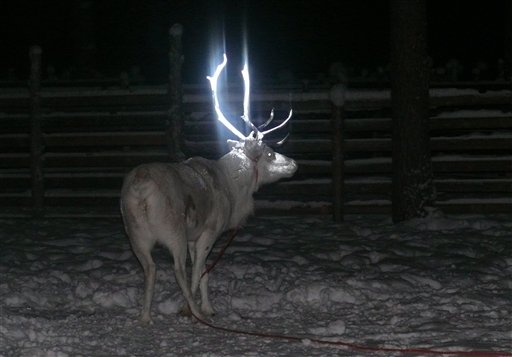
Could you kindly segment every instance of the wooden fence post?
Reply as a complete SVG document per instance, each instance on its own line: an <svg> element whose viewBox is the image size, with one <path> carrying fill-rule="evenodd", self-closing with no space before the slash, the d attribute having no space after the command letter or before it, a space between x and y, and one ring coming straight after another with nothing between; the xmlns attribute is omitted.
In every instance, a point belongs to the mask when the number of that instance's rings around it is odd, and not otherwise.
<svg viewBox="0 0 512 357"><path fill-rule="evenodd" d="M345 115L344 110L346 88L343 84L338 84L333 86L330 92L330 97L332 104L332 119L333 147L332 170L333 209L333 217L336 222L341 222L344 218L344 162L344 119Z"/></svg>
<svg viewBox="0 0 512 357"><path fill-rule="evenodd" d="M169 39L170 43L169 54L169 73L168 94L170 105L168 112L167 135L168 148L170 159L175 162L182 161L185 157L183 150L184 143L183 134L184 117L183 110L182 68L183 61L182 46L182 40L183 28L181 24L174 24L169 31Z"/></svg>
<svg viewBox="0 0 512 357"><path fill-rule="evenodd" d="M31 125L30 142L31 164L31 183L32 203L33 217L41 217L44 213L44 188L43 165L43 142L41 124L42 115L41 108L41 57L42 51L40 46L31 46L29 53L31 68L29 86L31 102Z"/></svg>

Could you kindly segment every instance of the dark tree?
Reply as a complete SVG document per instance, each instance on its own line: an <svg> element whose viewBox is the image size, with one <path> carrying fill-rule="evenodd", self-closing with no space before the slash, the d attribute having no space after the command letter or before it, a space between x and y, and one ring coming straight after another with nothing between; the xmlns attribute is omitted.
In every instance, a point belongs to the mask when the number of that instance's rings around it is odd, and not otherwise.
<svg viewBox="0 0 512 357"><path fill-rule="evenodd" d="M429 62L426 49L426 0L390 0L391 40L391 88L393 124L392 140L393 144L393 172L392 207L393 221L397 222L426 215L426 206L432 203L435 197L429 140Z"/></svg>
<svg viewBox="0 0 512 357"><path fill-rule="evenodd" d="M31 138L30 142L31 146L31 168L33 215L40 218L43 214L44 194L43 154L44 149L43 144L41 122L42 122L41 99L40 91L41 87L41 61L42 51L39 46L32 46L29 53L31 65L31 71L29 85L31 100Z"/></svg>
<svg viewBox="0 0 512 357"><path fill-rule="evenodd" d="M168 113L168 126L167 130L168 150L171 161L178 162L184 160L185 156L183 152L184 143L183 142L183 132L184 118L182 104L183 100L182 77L183 54L182 49L182 37L183 29L181 24L174 24L169 31L169 75L168 90L170 106Z"/></svg>
<svg viewBox="0 0 512 357"><path fill-rule="evenodd" d="M73 16L74 26L72 31L72 35L74 40L75 46L74 52L76 71L75 75L82 78L86 78L92 75L96 67L96 44L94 30L94 23L93 2L90 0L73 0L72 4L73 8Z"/></svg>
<svg viewBox="0 0 512 357"><path fill-rule="evenodd" d="M505 8L505 17L504 15L505 23L504 22L505 30L505 45L504 43L505 51L505 73L506 79L511 81L512 86L512 0L507 0Z"/></svg>

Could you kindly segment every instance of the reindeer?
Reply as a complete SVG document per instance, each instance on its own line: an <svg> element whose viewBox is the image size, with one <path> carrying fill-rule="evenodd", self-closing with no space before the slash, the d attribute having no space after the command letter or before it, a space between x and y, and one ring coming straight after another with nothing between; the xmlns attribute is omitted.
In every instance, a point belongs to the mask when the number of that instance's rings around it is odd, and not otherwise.
<svg viewBox="0 0 512 357"><path fill-rule="evenodd" d="M133 250L143 268L145 282L143 304L140 318L143 323L151 322L150 310L154 289L156 269L151 254L154 245L158 243L169 249L174 261L175 277L186 301L182 313L202 318L213 315L214 311L209 301L207 287L209 274L205 272L205 261L219 235L225 231L240 227L253 211L254 205L253 195L262 185L292 176L298 168L295 161L274 151L261 140L265 135L285 125L292 116L291 109L288 117L279 125L262 132L249 120L249 76L246 64L242 72L245 86L243 120L253 131L246 137L230 123L221 111L217 94L217 79L228 61L225 54L223 62L217 66L213 76L209 78L217 119L240 140L227 140L231 151L216 161L195 157L180 163L155 163L143 164L135 168L125 177L121 194L121 210L125 228ZM187 281L186 270L187 248L192 262L191 285ZM201 296L201 308L195 303L195 296L199 287ZM270 117L263 127L273 120L273 110Z"/></svg>

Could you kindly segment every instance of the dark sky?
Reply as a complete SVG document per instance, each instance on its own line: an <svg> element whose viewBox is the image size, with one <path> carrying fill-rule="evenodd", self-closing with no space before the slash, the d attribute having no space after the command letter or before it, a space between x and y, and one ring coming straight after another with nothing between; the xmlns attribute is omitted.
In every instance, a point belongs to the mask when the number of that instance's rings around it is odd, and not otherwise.
<svg viewBox="0 0 512 357"><path fill-rule="evenodd" d="M280 70L287 69L302 77L312 78L319 72L327 72L330 63L341 61L354 68L374 67L387 64L389 39L388 4L387 0L271 0L176 0L89 0L92 5L88 26L79 26L75 16L77 4L88 0L4 0L0 6L2 17L0 21L2 52L0 63L0 78L5 78L8 68L13 67L21 78L28 69L28 46L39 43L43 49L44 63L53 65L59 73L76 63L78 43L88 28L96 44L95 65L104 75L115 75L133 65L139 65L147 76L158 80L166 73L168 44L167 35L169 25L180 21L184 26L185 78L187 82L201 81L209 71L211 46L220 46L220 39L224 36L233 69L237 69L242 52L243 32L247 32L247 40L253 76L273 77ZM492 0L483 2L428 0L429 50L435 64L439 65L454 57L469 65L481 59L491 62L504 55L504 34L506 1Z"/></svg>

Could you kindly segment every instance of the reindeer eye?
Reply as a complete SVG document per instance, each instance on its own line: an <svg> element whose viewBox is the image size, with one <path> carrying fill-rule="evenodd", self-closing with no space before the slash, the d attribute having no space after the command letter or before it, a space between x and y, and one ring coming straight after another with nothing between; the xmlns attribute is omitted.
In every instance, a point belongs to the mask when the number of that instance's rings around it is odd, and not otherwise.
<svg viewBox="0 0 512 357"><path fill-rule="evenodd" d="M267 158L272 159L276 158L275 157L275 154L272 152L268 152L267 154Z"/></svg>

